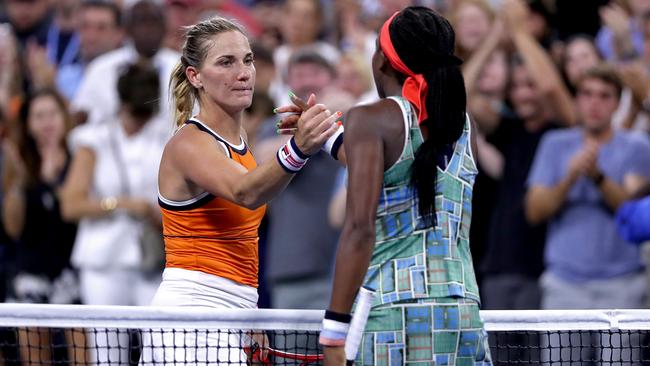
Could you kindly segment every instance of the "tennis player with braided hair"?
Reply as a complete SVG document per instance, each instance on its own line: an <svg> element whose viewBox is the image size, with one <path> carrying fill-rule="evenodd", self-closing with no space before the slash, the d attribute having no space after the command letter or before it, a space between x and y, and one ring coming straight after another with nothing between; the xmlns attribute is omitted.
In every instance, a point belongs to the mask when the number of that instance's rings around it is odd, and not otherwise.
<svg viewBox="0 0 650 366"><path fill-rule="evenodd" d="M242 111L251 105L255 78L253 55L248 40L240 26L223 18L215 17L188 28L180 62L173 73L171 83L176 111L177 131L167 144L161 160L159 174L159 201L162 211L166 256L166 266L161 284L153 300L153 305L219 308L257 308L258 250L258 228L264 214L266 202L282 191L292 178L307 162L309 156L317 151L336 132L339 113L330 113L325 107L310 100L311 107L299 117L296 134L277 152L277 158L258 166L246 142L246 135L242 127ZM153 360L143 357L144 363L181 362L192 359L198 362L240 364L246 363L237 337L214 335L183 335L185 347L178 347L178 340L163 336L163 353L154 351ZM192 116L194 104L198 103L198 115Z"/></svg>
<svg viewBox="0 0 650 366"><path fill-rule="evenodd" d="M479 294L469 247L469 233L473 184L477 172L471 123L466 114L466 97L459 59L453 55L455 34L448 20L426 7L408 7L389 18L381 29L372 63L377 90L382 99L375 103L353 108L346 117L344 152L349 171L347 212L337 254L332 299L324 319L320 342L324 345L325 365L342 365L346 362L343 347L349 326L351 308L357 292L362 284L377 291L377 297L371 309L357 360L364 365L404 365L417 362L440 365L492 365L486 335L479 313Z"/></svg>

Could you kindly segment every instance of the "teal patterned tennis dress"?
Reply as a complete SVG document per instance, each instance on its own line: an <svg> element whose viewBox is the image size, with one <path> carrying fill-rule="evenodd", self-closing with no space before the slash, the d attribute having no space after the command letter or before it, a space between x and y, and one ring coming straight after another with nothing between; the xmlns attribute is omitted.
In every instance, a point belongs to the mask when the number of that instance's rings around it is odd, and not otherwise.
<svg viewBox="0 0 650 366"><path fill-rule="evenodd" d="M378 291L364 334L357 362L358 365L492 365L486 335L479 314L479 295L469 247L472 192L477 169L471 151L469 118L445 169L438 168L435 205L436 211L436 227L426 227L419 218L417 195L410 185L410 171L415 152L424 141L410 103L401 97L390 97L400 105L407 130L404 149L397 162L384 173L383 189L379 202L376 221L376 243L364 285Z"/></svg>

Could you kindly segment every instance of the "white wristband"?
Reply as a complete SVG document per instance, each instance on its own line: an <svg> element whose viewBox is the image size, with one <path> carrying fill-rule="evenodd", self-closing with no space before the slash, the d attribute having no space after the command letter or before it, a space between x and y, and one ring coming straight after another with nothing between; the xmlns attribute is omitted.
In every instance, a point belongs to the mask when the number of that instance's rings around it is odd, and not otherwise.
<svg viewBox="0 0 650 366"><path fill-rule="evenodd" d="M309 158L309 156L301 152L295 141L293 136L288 142L279 149L277 155L277 159L280 165L283 169L289 173L295 173L301 170L306 164Z"/></svg>
<svg viewBox="0 0 650 366"><path fill-rule="evenodd" d="M338 160L338 152L343 143L344 133L344 128L342 124L340 124L338 129L325 143L320 149L325 152L331 156L336 160Z"/></svg>

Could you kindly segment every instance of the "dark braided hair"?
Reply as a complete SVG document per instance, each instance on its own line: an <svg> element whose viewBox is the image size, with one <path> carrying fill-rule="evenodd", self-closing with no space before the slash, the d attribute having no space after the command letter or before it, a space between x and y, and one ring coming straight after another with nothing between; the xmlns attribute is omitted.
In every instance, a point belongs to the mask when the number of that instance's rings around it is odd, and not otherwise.
<svg viewBox="0 0 650 366"><path fill-rule="evenodd" d="M389 27L390 36L395 49L401 59L414 73L424 75L428 85L428 92L426 100L426 109L429 117L420 123L428 131L428 136L416 152L414 162L411 169L411 185L416 189L419 201L419 213L428 224L435 224L435 205L437 170L438 163L460 137L463 131L466 117L466 94L463 77L459 68L460 60L453 55L455 44L455 34L453 28L445 18L429 8L413 6L406 8L397 15Z"/></svg>

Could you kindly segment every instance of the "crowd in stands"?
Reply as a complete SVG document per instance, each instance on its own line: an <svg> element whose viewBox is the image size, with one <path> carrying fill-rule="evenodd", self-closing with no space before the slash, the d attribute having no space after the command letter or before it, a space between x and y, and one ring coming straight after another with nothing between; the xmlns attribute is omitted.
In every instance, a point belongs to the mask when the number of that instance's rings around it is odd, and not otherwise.
<svg viewBox="0 0 650 366"><path fill-rule="evenodd" d="M468 98L467 110L477 128L479 173L474 194L471 244L484 309L644 308L648 306L650 277L645 273L648 249L641 243L650 238L650 220L626 228L633 218L650 218L648 203L631 207L629 203L650 193L650 0L77 0L4 0L0 5L0 155L2 222L0 233L0 296L9 302L123 305L148 305L161 277L160 214L157 201L157 169L164 144L174 131L169 100L169 77L180 56L184 27L216 14L236 20L249 31L257 73L253 102L243 118L249 145L258 161L270 160L288 137L276 134L277 117L272 110L289 102L289 90L302 97L313 93L332 110L342 110L376 99L370 65L379 25L395 11L412 4L426 5L448 16L454 27ZM296 176L284 193L270 203L260 237L260 307L324 309L328 304L335 248L345 211L346 177L343 167L319 154Z"/></svg>

